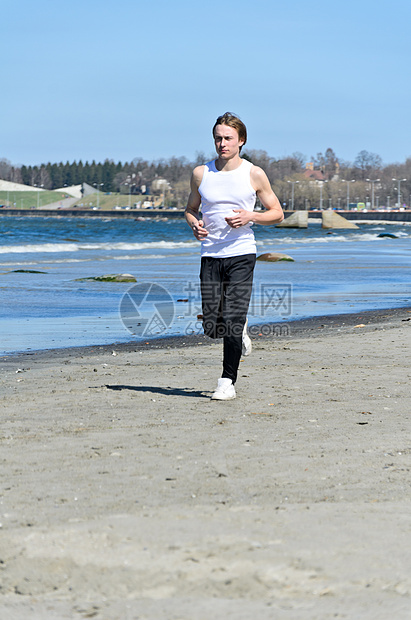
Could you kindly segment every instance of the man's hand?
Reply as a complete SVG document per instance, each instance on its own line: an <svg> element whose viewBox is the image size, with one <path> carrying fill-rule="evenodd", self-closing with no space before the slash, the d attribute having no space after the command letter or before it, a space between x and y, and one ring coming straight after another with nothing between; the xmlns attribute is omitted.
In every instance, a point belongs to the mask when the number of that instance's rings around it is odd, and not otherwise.
<svg viewBox="0 0 411 620"><path fill-rule="evenodd" d="M190 224L193 231L193 233L196 239L200 241L205 238L208 234L208 232L204 226L204 224L203 220L196 220L191 223Z"/></svg>
<svg viewBox="0 0 411 620"><path fill-rule="evenodd" d="M248 211L244 209L237 209L232 211L237 215L230 216L225 218L228 225L233 228L238 228L245 225L251 221L252 217L252 212Z"/></svg>

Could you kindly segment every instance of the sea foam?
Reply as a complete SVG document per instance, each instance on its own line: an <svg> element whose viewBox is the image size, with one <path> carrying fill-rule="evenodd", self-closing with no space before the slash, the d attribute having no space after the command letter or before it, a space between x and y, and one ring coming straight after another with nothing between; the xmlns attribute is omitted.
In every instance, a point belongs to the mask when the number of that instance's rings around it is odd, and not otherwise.
<svg viewBox="0 0 411 620"><path fill-rule="evenodd" d="M75 252L87 250L96 251L102 250L121 251L134 251L150 249L184 249L198 246L198 242L194 241L183 242L161 241L154 241L152 242L145 242L135 243L125 242L111 243L107 242L101 243L51 243L18 245L6 245L0 246L0 254L51 253L56 253Z"/></svg>

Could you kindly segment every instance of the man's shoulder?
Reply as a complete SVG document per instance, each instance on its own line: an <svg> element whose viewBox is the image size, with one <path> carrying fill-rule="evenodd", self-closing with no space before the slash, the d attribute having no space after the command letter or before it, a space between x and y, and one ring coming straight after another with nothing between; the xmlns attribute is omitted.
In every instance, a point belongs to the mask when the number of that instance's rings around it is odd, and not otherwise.
<svg viewBox="0 0 411 620"><path fill-rule="evenodd" d="M251 162L249 162L250 167L252 174L260 175L263 174L263 175L265 174L264 170L260 167L256 165Z"/></svg>
<svg viewBox="0 0 411 620"><path fill-rule="evenodd" d="M266 178L266 174L262 168L253 164L251 164L250 173L253 178L257 180L261 180L265 178Z"/></svg>
<svg viewBox="0 0 411 620"><path fill-rule="evenodd" d="M201 165L197 166L193 169L192 175L192 179L196 184L198 188L200 185L204 175L205 167L206 169L206 164Z"/></svg>
<svg viewBox="0 0 411 620"><path fill-rule="evenodd" d="M269 182L268 178L266 174L263 169L256 165L252 165L250 172L250 178L253 186L256 191L258 191L266 187Z"/></svg>

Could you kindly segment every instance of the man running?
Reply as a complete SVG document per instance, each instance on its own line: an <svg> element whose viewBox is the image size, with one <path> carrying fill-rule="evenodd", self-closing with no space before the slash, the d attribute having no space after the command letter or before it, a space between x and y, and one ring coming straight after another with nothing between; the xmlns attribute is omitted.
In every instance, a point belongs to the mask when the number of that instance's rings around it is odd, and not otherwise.
<svg viewBox="0 0 411 620"><path fill-rule="evenodd" d="M185 217L196 239L201 241L201 267L200 276L204 333L212 338L223 338L223 373L211 398L215 400L228 400L236 398L235 385L241 355L251 353L251 342L247 333L247 314L252 288L253 273L256 260L256 246L251 224L273 225L281 222L284 218L282 208L270 185L268 178L262 169L241 158L241 150L247 139L247 131L243 122L236 116L228 112L217 118L213 131L217 159L195 168L191 180L191 189L185 213ZM266 210L261 212L253 211L257 195ZM201 205L202 220L199 214Z"/></svg>

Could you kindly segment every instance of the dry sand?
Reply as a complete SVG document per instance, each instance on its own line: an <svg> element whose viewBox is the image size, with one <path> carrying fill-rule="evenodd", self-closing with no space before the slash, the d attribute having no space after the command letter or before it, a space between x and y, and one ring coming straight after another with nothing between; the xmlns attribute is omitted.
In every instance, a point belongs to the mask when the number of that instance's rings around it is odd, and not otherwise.
<svg viewBox="0 0 411 620"><path fill-rule="evenodd" d="M143 346L102 347L1 358L1 388L0 618L6 620L55 620L93 618L97 620L323 619L340 618L379 620L411 618L411 523L410 310L397 311L292 324L290 336L274 339L255 338L253 354L241 363L236 400L227 402L209 401L221 368L221 344L202 339L172 347L168 342Z"/></svg>

